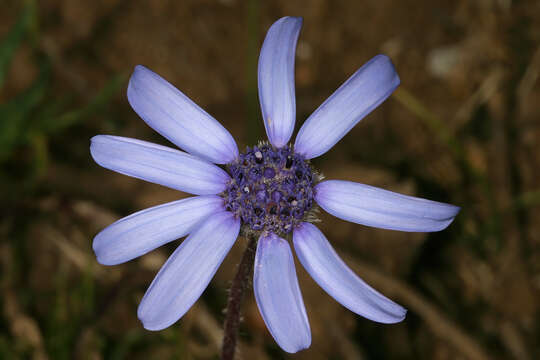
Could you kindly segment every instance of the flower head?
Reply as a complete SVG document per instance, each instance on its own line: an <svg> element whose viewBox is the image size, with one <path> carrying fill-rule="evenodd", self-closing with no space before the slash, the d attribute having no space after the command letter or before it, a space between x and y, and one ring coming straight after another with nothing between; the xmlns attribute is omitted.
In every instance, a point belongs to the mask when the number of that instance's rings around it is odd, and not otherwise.
<svg viewBox="0 0 540 360"><path fill-rule="evenodd" d="M128 85L128 100L135 111L148 125L186 152L134 139L103 135L92 137L91 153L95 161L103 167L134 177L193 194L197 196L146 209L119 220L103 230L94 238L93 247L100 263L110 265L122 263L142 255L164 244L188 235L164 264L145 294L138 309L138 316L146 329L162 330L179 320L201 295L240 233L258 237L254 271L254 293L261 314L273 338L286 352L295 352L308 347L311 342L310 326L299 287L289 240L304 268L327 293L348 309L371 320L383 323L395 323L404 319L406 310L373 289L347 267L318 228L312 224L316 204L336 217L363 225L395 230L425 232L442 230L450 224L460 209L456 206L399 194L362 184L343 180L323 180L308 161L327 152L357 123L387 98L399 84L399 78L389 58L383 55L376 56L360 68L305 121L298 133L293 146L289 145L295 122L294 62L296 45L302 22L301 18L285 17L274 23L268 32L261 51L258 70L260 103L269 143L261 143L240 154L232 136L222 125L159 75L142 66L136 67Z"/></svg>

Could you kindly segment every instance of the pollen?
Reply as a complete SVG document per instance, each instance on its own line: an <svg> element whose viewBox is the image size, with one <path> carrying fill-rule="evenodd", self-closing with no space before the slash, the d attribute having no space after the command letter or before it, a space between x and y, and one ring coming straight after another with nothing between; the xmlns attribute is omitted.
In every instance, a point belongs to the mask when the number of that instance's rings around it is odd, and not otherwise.
<svg viewBox="0 0 540 360"><path fill-rule="evenodd" d="M295 226L304 221L309 221L314 202L314 186L318 181L319 177L317 173L313 171L309 163L287 146L278 149L269 144L261 144L252 148L248 147L236 160L226 166L231 176L231 180L222 196L224 196L226 209L232 212L241 219L246 231L260 232L269 231L279 235L285 235L293 230Z"/></svg>

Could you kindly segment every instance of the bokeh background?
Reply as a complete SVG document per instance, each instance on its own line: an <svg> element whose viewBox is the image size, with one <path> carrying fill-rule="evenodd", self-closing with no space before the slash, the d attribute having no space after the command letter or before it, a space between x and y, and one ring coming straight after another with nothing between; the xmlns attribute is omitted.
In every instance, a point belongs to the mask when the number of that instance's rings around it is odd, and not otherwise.
<svg viewBox="0 0 540 360"><path fill-rule="evenodd" d="M180 322L161 332L144 331L136 316L137 305L153 277L179 241L123 265L108 268L97 263L91 247L93 236L107 224L138 210L188 195L116 174L94 164L89 153L89 139L96 134L116 134L170 145L141 121L128 105L125 93L128 77L136 64L144 64L165 77L221 122L234 135L241 149L265 138L257 100L256 68L259 50L267 28L282 15L304 16L296 59L297 126L362 64L380 52L392 57L403 84L386 102L361 122L329 153L313 162L328 178L353 180L412 195L458 204L463 210L447 231L428 234L405 233L367 228L321 214L321 228L348 264L371 285L409 309L406 321L396 325L376 324L348 311L323 292L297 263L297 270L312 329L312 347L293 356L282 352L271 338L259 314L250 289L244 301L238 359L536 359L540 357L540 80L540 2L533 0L373 1L276 1L204 0L200 1L86 0L1 1L0 21L0 359L216 359L219 355L227 290L247 241L240 238L202 297Z"/></svg>

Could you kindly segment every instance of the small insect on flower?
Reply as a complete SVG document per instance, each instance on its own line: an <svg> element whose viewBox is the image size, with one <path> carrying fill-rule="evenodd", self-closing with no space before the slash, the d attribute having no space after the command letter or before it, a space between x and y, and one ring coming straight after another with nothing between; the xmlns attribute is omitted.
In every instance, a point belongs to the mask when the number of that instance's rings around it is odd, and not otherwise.
<svg viewBox="0 0 540 360"><path fill-rule="evenodd" d="M310 346L311 332L296 274L290 241L301 264L319 285L338 302L355 313L380 323L397 323L405 318L406 310L369 286L346 266L320 230L314 225L316 205L336 217L363 225L400 231L427 232L444 230L452 221L460 209L456 206L404 195L346 180L325 180L311 167L310 160L327 152L362 119L386 99L401 82L389 58L383 55L375 56L358 70L319 107L301 126L293 146L289 144L296 118L294 70L295 50L302 22L302 18L284 17L273 24L266 35L259 58L258 73L259 96L268 142L262 142L240 154L232 136L222 125L159 75L142 66L137 66L129 82L127 94L131 106L148 125L184 151L129 138L101 135L91 138L91 154L99 165L117 172L192 194L197 196L146 209L119 220L103 230L94 239L93 248L100 263L110 265L126 262L176 239L187 236L165 263L149 287L138 308L138 316L147 330L161 330L178 321L202 294L240 233L258 238L253 277L253 285L257 305L270 333L283 350L293 353Z"/></svg>

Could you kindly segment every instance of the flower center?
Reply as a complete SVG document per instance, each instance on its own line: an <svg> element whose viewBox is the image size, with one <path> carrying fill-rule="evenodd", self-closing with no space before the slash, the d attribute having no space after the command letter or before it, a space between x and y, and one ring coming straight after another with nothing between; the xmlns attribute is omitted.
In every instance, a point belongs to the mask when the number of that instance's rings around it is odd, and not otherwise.
<svg viewBox="0 0 540 360"><path fill-rule="evenodd" d="M289 233L294 226L304 221L313 205L313 188L316 177L308 163L300 156L294 153L288 146L278 149L270 145L265 144L251 148L248 147L244 153L240 154L239 158L228 165L228 170L232 179L223 195L226 202L226 208L242 219L243 224L254 231L271 231L278 235Z"/></svg>

